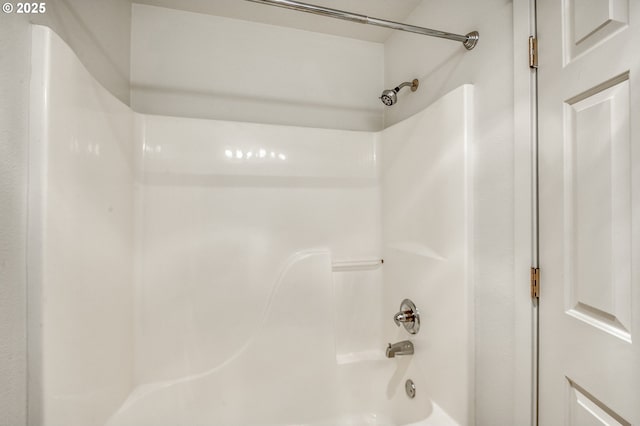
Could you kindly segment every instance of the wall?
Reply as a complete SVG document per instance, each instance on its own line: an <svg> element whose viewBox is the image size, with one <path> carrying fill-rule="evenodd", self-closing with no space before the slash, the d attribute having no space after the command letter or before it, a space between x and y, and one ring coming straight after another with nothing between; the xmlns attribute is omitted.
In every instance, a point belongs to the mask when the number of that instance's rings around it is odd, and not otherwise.
<svg viewBox="0 0 640 426"><path fill-rule="evenodd" d="M4 385L0 391L0 425L20 425L26 423L26 241L29 87L31 40L30 21L49 25L64 36L65 40L81 53L83 62L113 94L123 101L129 102L129 64L130 0L103 1L97 0L52 0L47 2L48 12L43 15L0 14L0 97L4 100L0 106L0 236L0 316L0 380Z"/></svg>
<svg viewBox="0 0 640 426"><path fill-rule="evenodd" d="M0 100L0 185L0 384L0 426L24 425L26 418L26 226L27 209L26 192L27 178L28 114L30 43L29 27L20 20L13 20L0 17Z"/></svg>
<svg viewBox="0 0 640 426"><path fill-rule="evenodd" d="M464 34L475 29L480 32L480 40L475 50L467 51L458 43L450 41L396 32L385 42L385 86L392 86L404 81L419 77L421 83L417 92L402 91L397 105L385 111L385 126L391 125L417 112L457 86L466 83L474 84L474 140L471 150L474 172L474 249L476 372L476 425L513 424L514 331L513 236L513 47L512 24L512 2L508 0L493 0L480 2L464 0L454 0L445 2L423 1L408 18L408 23Z"/></svg>
<svg viewBox="0 0 640 426"><path fill-rule="evenodd" d="M133 165L133 115L128 107L105 90L81 64L72 50L48 28L37 25L33 30L29 158L28 266L29 424L101 426L130 392L133 378Z"/></svg>
<svg viewBox="0 0 640 426"><path fill-rule="evenodd" d="M392 342L409 339L414 342L415 354L412 360L422 373L412 377L419 392L424 392L461 425L473 424L473 328L472 324L473 280L470 269L472 241L471 216L471 174L468 149L471 142L472 86L465 85L450 92L423 111L382 131L381 157L384 276L383 310L386 320L383 325L384 335ZM412 299L420 313L421 327L416 335L410 336L403 327L397 328L390 319L404 298Z"/></svg>
<svg viewBox="0 0 640 426"><path fill-rule="evenodd" d="M151 6L135 4L133 8L132 52L132 107L139 112L166 115L355 130L379 130L382 125L382 105L378 99L383 83L383 48L381 44L287 28Z"/></svg>

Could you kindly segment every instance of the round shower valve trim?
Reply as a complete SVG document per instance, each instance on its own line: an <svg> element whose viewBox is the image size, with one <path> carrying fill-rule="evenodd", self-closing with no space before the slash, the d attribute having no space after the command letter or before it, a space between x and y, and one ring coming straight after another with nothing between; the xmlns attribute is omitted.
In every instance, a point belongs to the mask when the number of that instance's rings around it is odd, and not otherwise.
<svg viewBox="0 0 640 426"><path fill-rule="evenodd" d="M409 299L404 299L400 306L400 311L394 315L394 322L398 327L402 324L406 330L411 334L417 334L420 328L420 315L415 304Z"/></svg>

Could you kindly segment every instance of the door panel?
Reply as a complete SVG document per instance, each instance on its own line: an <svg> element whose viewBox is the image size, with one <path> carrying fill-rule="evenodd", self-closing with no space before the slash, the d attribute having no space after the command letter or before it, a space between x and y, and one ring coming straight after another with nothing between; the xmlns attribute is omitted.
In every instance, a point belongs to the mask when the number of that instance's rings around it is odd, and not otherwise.
<svg viewBox="0 0 640 426"><path fill-rule="evenodd" d="M640 113L638 74L640 70L640 2L625 0L537 0L539 54L538 84L539 106L539 255L542 281L539 308L539 425L619 425L640 424Z"/></svg>
<svg viewBox="0 0 640 426"><path fill-rule="evenodd" d="M599 87L595 93L581 94L564 103L564 204L565 208L564 257L565 261L566 313L586 323L630 342L631 300L631 249L630 244L631 230L630 191L629 88L628 73L620 83L616 79Z"/></svg>
<svg viewBox="0 0 640 426"><path fill-rule="evenodd" d="M568 387L569 401L568 424L572 426L599 426L604 425L615 426L619 425L624 426L629 426L630 424L593 396L576 384L569 380L567 381Z"/></svg>

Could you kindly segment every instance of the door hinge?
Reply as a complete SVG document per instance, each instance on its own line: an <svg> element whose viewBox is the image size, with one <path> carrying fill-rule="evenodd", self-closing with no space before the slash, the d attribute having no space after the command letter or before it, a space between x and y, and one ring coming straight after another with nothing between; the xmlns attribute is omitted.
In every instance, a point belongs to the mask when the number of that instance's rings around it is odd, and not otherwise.
<svg viewBox="0 0 640 426"><path fill-rule="evenodd" d="M535 298L535 299L539 298L540 294L540 269L531 267L531 273L530 271L531 276L530 283L531 298Z"/></svg>
<svg viewBox="0 0 640 426"><path fill-rule="evenodd" d="M534 69L538 67L538 53L537 38L533 36L530 36L528 42L528 49L529 67Z"/></svg>

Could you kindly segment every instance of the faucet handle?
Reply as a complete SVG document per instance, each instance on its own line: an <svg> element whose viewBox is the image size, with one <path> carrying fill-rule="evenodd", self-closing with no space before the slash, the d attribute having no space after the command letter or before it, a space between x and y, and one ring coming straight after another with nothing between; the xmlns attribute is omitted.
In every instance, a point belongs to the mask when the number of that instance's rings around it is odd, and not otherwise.
<svg viewBox="0 0 640 426"><path fill-rule="evenodd" d="M404 311L406 312L400 312L394 315L394 320L395 324L399 327L402 323L406 323L414 321L414 316L413 312L409 311Z"/></svg>
<svg viewBox="0 0 640 426"><path fill-rule="evenodd" d="M408 299L404 299L401 304L399 312L395 314L393 318L395 323L398 327L402 324L407 331L411 334L415 334L419 331L420 325L420 320L419 313L414 303Z"/></svg>

